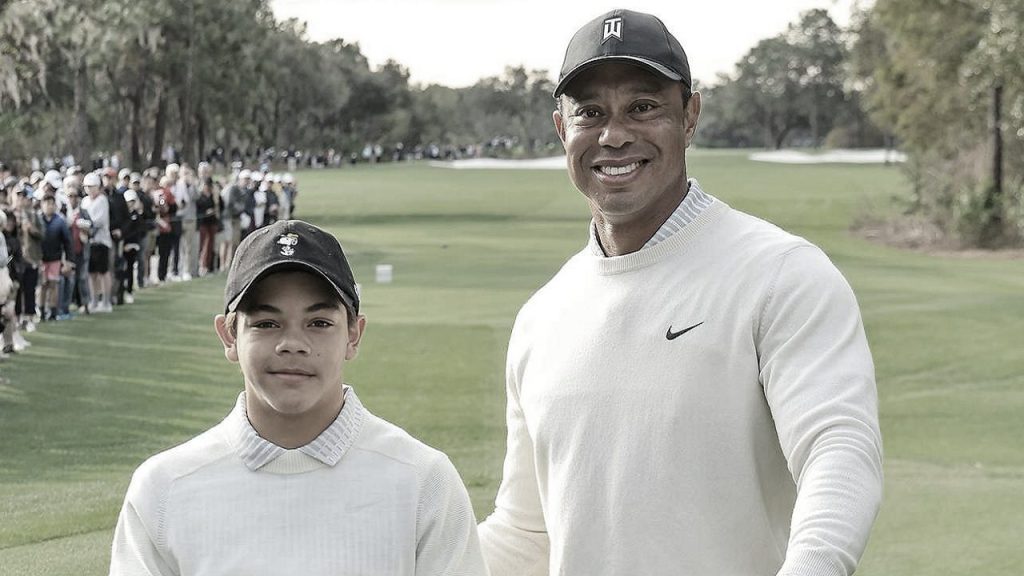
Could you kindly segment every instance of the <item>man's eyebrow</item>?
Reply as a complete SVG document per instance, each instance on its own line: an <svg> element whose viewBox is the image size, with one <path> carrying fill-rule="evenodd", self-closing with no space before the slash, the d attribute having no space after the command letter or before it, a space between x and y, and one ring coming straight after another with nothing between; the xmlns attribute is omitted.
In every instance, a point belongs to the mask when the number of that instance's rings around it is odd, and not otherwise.
<svg viewBox="0 0 1024 576"><path fill-rule="evenodd" d="M660 92L665 89L665 86L653 80L635 80L624 83L627 89L643 94L655 94ZM582 87L578 92L572 93L567 92L566 94L571 101L578 103L596 98L598 92L594 89L589 87Z"/></svg>

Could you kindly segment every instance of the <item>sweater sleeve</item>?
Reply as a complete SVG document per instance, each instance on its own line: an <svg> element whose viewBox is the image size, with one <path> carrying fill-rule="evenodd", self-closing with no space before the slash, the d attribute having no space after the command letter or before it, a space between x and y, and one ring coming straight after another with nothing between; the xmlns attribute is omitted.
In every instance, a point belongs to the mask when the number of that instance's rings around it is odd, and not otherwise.
<svg viewBox="0 0 1024 576"><path fill-rule="evenodd" d="M882 459L874 369L855 296L845 280L820 249L804 245L785 254L776 270L757 324L757 341L761 380L775 422L780 444L798 488L786 557L779 576L848 576L854 572L864 550L881 501L882 487Z"/></svg>
<svg viewBox="0 0 1024 576"><path fill-rule="evenodd" d="M130 485L115 529L109 576L178 576L178 572L169 565L158 543L159 539L158 529L163 525L159 516L162 512L161 499L159 492L140 469L134 476Z"/></svg>
<svg viewBox="0 0 1024 576"><path fill-rule="evenodd" d="M486 576L487 572L482 556L472 506L463 482L455 468L447 457L439 456L423 482L417 518L417 542L415 575L420 576L430 576L443 574L447 576Z"/></svg>
<svg viewBox="0 0 1024 576"><path fill-rule="evenodd" d="M510 344L506 391L507 395L507 448L502 480L497 493L494 512L480 524L480 535L483 552L492 576L547 576L550 544L541 504L533 446L519 400L516 372L513 365L513 343Z"/></svg>

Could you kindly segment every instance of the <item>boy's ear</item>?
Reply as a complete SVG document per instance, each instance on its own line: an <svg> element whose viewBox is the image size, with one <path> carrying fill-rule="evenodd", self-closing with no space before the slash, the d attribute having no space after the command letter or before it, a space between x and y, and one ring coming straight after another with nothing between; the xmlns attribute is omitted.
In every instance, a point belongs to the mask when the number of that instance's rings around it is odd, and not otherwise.
<svg viewBox="0 0 1024 576"><path fill-rule="evenodd" d="M225 356L229 361L238 363L238 355L236 347L236 337L232 328L227 323L227 317L223 314L218 314L214 320L215 330L224 347Z"/></svg>
<svg viewBox="0 0 1024 576"><path fill-rule="evenodd" d="M349 341L346 350L345 357L346 361L354 359L357 355L360 342L365 330L366 322L366 317L363 315L358 315L355 324L348 328L349 334Z"/></svg>

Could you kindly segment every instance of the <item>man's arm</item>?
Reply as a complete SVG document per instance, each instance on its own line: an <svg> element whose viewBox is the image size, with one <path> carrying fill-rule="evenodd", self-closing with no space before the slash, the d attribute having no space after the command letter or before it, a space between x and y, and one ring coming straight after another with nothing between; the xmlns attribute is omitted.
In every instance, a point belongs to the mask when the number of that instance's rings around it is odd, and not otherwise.
<svg viewBox="0 0 1024 576"><path fill-rule="evenodd" d="M447 457L439 456L423 483L417 515L417 542L415 574L425 576L441 575L450 576L488 576L482 556L471 503L463 482L458 473Z"/></svg>
<svg viewBox="0 0 1024 576"><path fill-rule="evenodd" d="M761 381L774 419L781 446L798 489L786 557L779 576L847 576L853 573L866 546L870 530L878 512L882 493L882 459L874 369L855 296L846 281L823 253L812 245L793 249L782 257L756 324Z"/></svg>
<svg viewBox="0 0 1024 576"><path fill-rule="evenodd" d="M510 360L507 372L507 449L502 478L496 499L494 512L478 526L484 555L492 576L547 576L550 545L542 509L532 442L520 404L514 371ZM513 349L510 343L510 358Z"/></svg>

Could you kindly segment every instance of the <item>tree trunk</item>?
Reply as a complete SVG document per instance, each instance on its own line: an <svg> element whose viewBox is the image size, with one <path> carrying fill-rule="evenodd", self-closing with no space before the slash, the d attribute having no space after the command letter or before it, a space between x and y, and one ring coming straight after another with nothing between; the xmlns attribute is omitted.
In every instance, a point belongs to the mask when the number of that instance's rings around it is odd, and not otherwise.
<svg viewBox="0 0 1024 576"><path fill-rule="evenodd" d="M1000 197L1003 191L1003 142L1001 126L1001 116L1003 85L998 83L993 89L993 185L988 199L986 203L990 208L998 205Z"/></svg>
<svg viewBox="0 0 1024 576"><path fill-rule="evenodd" d="M163 85L158 83L156 88L158 95L153 137L153 145L150 157L149 165L163 167L162 158L166 125L166 95Z"/></svg>
<svg viewBox="0 0 1024 576"><path fill-rule="evenodd" d="M187 57L184 84L184 92L182 96L181 113L182 125L182 160L192 166L196 166L195 139L195 126L193 110L193 101L194 97L193 90L194 50L195 44L192 35L195 30L194 2L190 0L188 6L189 27L185 35Z"/></svg>
<svg viewBox="0 0 1024 576"><path fill-rule="evenodd" d="M141 83L137 84L131 98L131 110L129 130L130 132L130 165L135 169L141 168L142 164L142 160L140 146L141 117L142 101L144 86Z"/></svg>
<svg viewBox="0 0 1024 576"><path fill-rule="evenodd" d="M812 98L810 120L812 136L812 144L814 148L819 148L821 144L819 141L819 124L818 101L816 96Z"/></svg>
<svg viewBox="0 0 1024 576"><path fill-rule="evenodd" d="M280 121L280 114L281 98L279 94L275 100L273 116L273 124L270 145L274 146L278 146L278 141Z"/></svg>
<svg viewBox="0 0 1024 576"><path fill-rule="evenodd" d="M74 74L73 115L68 145L77 162L82 166L86 166L85 162L90 159L91 153L89 144L88 123L86 104L87 78L87 69L84 55L82 55L76 64Z"/></svg>
<svg viewBox="0 0 1024 576"><path fill-rule="evenodd" d="M206 160L206 122L201 109L201 103L197 107L197 112L195 118L195 123L197 127L198 157L199 160Z"/></svg>
<svg viewBox="0 0 1024 576"><path fill-rule="evenodd" d="M981 235L981 244L986 247L993 247L998 244L1002 234L1002 225L1003 221L1001 197L1003 190L1003 147L1001 114L1003 86L1000 82L993 87L992 112L992 129L993 147L992 170L992 182L986 193L984 204L988 217Z"/></svg>

